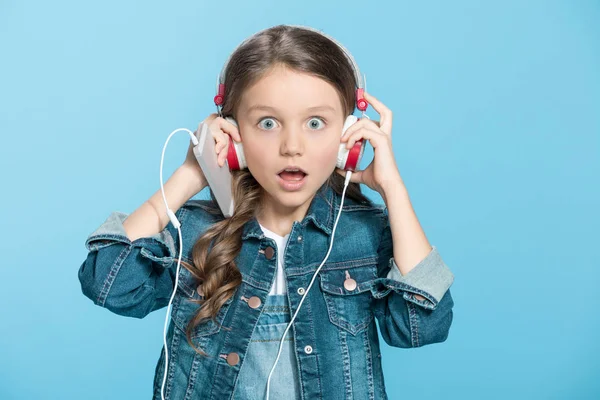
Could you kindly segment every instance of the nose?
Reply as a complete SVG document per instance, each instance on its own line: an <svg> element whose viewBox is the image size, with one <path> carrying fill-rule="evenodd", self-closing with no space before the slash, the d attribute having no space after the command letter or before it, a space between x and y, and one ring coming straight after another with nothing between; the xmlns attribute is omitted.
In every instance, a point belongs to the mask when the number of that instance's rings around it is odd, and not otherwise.
<svg viewBox="0 0 600 400"><path fill-rule="evenodd" d="M294 156L301 155L304 151L304 139L303 134L300 129L292 128L285 128L282 132L281 136L280 149L281 155L286 156Z"/></svg>

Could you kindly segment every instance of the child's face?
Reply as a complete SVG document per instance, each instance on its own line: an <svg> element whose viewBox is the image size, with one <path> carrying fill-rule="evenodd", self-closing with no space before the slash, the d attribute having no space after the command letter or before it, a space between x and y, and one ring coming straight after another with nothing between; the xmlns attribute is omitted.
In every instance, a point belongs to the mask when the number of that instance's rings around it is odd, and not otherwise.
<svg viewBox="0 0 600 400"><path fill-rule="evenodd" d="M248 168L267 193L267 198L274 200L285 208L294 208L308 203L334 170L345 117L339 95L331 84L319 78L278 66L273 69L244 92L236 115ZM297 191L287 191L280 186L278 173L288 165L296 165L307 173L303 187ZM257 109L256 106L272 107L269 109ZM323 105L325 108L309 109Z"/></svg>

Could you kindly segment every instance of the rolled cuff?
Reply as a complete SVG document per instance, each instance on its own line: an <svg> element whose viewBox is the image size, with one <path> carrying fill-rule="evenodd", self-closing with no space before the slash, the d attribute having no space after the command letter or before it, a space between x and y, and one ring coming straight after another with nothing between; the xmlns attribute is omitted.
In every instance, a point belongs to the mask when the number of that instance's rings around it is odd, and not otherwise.
<svg viewBox="0 0 600 400"><path fill-rule="evenodd" d="M89 251L96 251L108 246L120 243L142 248L140 251L143 256L156 262L164 267L168 267L175 261L176 257L175 243L173 237L167 228L154 235L137 239L132 242L128 237L123 225L123 223L129 214L113 211L102 225L89 235L84 244Z"/></svg>
<svg viewBox="0 0 600 400"><path fill-rule="evenodd" d="M404 299L428 309L434 310L448 289L452 284L454 280L454 275L442 259L435 246L432 246L430 253L405 275L402 275L393 257L389 258L389 271L385 278L380 278L376 280L374 295L375 298L380 298L386 296L391 290L398 291L402 291ZM423 300L417 299L413 294L418 294L426 298Z"/></svg>

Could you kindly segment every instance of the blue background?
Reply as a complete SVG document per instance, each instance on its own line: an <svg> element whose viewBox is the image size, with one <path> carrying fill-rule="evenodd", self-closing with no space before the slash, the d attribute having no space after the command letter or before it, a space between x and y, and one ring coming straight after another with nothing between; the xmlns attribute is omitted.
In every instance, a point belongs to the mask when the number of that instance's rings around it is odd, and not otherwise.
<svg viewBox="0 0 600 400"><path fill-rule="evenodd" d="M597 1L409 2L305 1L296 3L277 1L202 2L189 0L174 2L0 1L0 114L2 189L0 212L3 224L1 247L0 399L148 399L161 346L166 307L142 320L120 317L92 304L81 292L76 272L88 253L83 242L114 210L131 213L158 189L160 157L166 136L177 127L193 129L214 109L215 78L230 52L248 35L280 23L311 25L337 38L352 52L367 78L368 89L394 112L393 142L396 159L423 228L454 273L454 321L447 342L416 349L391 348L381 341L387 390L391 399L584 399L600 397L598 260L600 91L600 5ZM184 160L190 137L181 132L170 141L163 171L165 181ZM369 146L363 162L365 168L373 153ZM371 198L382 199L364 187ZM371 107L368 115L379 118Z"/></svg>

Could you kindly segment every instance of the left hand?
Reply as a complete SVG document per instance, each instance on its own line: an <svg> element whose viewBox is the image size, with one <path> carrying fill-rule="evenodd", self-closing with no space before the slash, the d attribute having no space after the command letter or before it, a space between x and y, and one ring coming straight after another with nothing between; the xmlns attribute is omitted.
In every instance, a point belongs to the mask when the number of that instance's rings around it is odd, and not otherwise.
<svg viewBox="0 0 600 400"><path fill-rule="evenodd" d="M350 149L359 140L364 139L368 140L374 150L374 157L370 164L364 170L360 170L353 171L350 181L365 184L371 189L383 196L385 187L402 182L394 156L392 145L392 111L371 95L364 91L364 98L380 115L380 121L374 121L367 118L362 118L349 128L341 138L341 142L346 142L346 148ZM345 177L346 171L336 167L337 173Z"/></svg>

